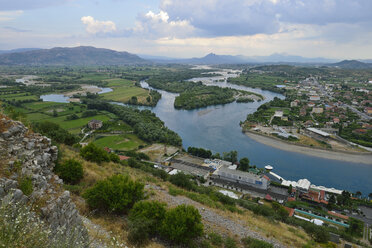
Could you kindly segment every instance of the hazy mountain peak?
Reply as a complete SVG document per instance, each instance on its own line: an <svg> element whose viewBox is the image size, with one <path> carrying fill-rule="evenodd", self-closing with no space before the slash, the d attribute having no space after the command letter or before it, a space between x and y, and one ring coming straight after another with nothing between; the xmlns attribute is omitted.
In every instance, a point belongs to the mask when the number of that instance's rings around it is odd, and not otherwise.
<svg viewBox="0 0 372 248"><path fill-rule="evenodd" d="M56 47L49 49L42 49L22 52L2 54L0 56L0 64L7 65L120 65L131 64L146 63L146 60L143 59L134 54L131 54L127 52L120 52L103 48L97 48L90 46L80 46L78 47Z"/></svg>

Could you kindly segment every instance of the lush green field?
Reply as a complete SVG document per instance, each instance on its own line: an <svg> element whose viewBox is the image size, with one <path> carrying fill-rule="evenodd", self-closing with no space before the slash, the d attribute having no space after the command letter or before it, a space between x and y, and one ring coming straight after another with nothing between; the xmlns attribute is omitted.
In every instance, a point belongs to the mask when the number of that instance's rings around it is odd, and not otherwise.
<svg viewBox="0 0 372 248"><path fill-rule="evenodd" d="M149 95L149 91L145 89L135 86L134 82L124 79L111 79L105 81L108 82L107 88L108 86L114 90L111 92L105 93L100 95L104 98L103 99L126 103L130 101L133 96L137 97L138 102L141 103L146 103L146 99Z"/></svg>
<svg viewBox="0 0 372 248"><path fill-rule="evenodd" d="M17 101L20 100L38 100L38 97L36 95L32 95L28 93L15 93L17 94L12 94L0 95L0 100L13 100L13 99Z"/></svg>
<svg viewBox="0 0 372 248"><path fill-rule="evenodd" d="M93 119L104 121L107 121L111 118L105 114L100 114L93 116L84 118L80 118L76 120L66 120L65 116L58 117L54 117L47 120L58 124L63 128L71 132L72 133L79 133L82 127L83 127L88 124L89 121Z"/></svg>
<svg viewBox="0 0 372 248"><path fill-rule="evenodd" d="M133 134L122 134L124 135L108 136L97 136L97 137L94 141L95 144L101 147L108 147L112 149L119 150L126 150L124 151L137 149L140 145L144 145L146 144L135 135Z"/></svg>

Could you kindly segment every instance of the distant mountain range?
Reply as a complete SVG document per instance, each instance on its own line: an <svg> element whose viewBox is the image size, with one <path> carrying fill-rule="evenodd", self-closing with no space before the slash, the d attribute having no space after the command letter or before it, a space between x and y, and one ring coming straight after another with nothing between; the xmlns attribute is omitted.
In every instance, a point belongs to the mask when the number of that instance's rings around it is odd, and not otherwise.
<svg viewBox="0 0 372 248"><path fill-rule="evenodd" d="M197 64L240 64L251 63L255 64L260 63L308 63L317 64L334 63L338 61L338 60L322 58L309 58L298 56L284 54L280 54L276 53L269 56L260 56L226 55L217 55L213 53L212 53L200 58L179 59L164 57L158 57L154 56L140 55L140 57L159 63L174 63Z"/></svg>
<svg viewBox="0 0 372 248"><path fill-rule="evenodd" d="M147 61L133 54L126 52L120 52L112 50L92 47L84 46L79 46L81 47L67 48L58 47L50 49L34 49L25 51L6 53L0 54L0 65L72 65L116 65L139 64L148 63Z"/></svg>
<svg viewBox="0 0 372 248"><path fill-rule="evenodd" d="M18 48L20 49L4 50L0 50L0 54L13 53L22 52L35 50L39 50L41 48Z"/></svg>
<svg viewBox="0 0 372 248"><path fill-rule="evenodd" d="M336 63L331 64L328 66L331 66L346 69L365 69L372 68L372 63L367 63L356 60L343 60L343 61Z"/></svg>
<svg viewBox="0 0 372 248"><path fill-rule="evenodd" d="M162 56L140 55L140 56L126 52L120 52L108 49L98 48L86 46L68 48L58 47L49 49L27 48L23 48L11 50L0 50L0 65L53 65L57 66L86 65L117 65L140 64L163 63L194 64L216 65L217 64L278 64L299 65L303 64L335 67L353 69L359 69L372 68L372 60L346 60L339 62L337 60L318 57L319 58L308 58L300 56L276 53L268 56L219 55L212 53L200 58L190 58L180 59Z"/></svg>

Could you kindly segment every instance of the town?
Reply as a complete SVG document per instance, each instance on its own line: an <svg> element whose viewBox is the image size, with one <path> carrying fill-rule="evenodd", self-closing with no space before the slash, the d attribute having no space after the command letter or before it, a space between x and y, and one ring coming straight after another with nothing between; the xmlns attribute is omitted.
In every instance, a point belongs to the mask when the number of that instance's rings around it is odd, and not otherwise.
<svg viewBox="0 0 372 248"><path fill-rule="evenodd" d="M316 77L309 77L296 83L290 82L283 85L277 85L278 88L285 89L285 99L276 99L259 107L256 112L248 116L246 121L242 124L243 130L279 138L300 145L340 151L355 152L372 151L372 127L371 123L372 117L372 92L369 90L372 85L371 81L359 83L357 86L350 86L346 84L338 83L330 83L326 81L319 82L320 79Z"/></svg>

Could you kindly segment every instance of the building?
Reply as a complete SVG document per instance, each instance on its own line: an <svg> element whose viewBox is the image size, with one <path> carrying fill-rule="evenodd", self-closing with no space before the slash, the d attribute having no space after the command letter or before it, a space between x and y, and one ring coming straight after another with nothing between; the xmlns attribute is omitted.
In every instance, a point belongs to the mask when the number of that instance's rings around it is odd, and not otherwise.
<svg viewBox="0 0 372 248"><path fill-rule="evenodd" d="M318 129L314 128L307 128L305 129L307 133L308 133L315 138L329 138L331 135L328 133Z"/></svg>
<svg viewBox="0 0 372 248"><path fill-rule="evenodd" d="M309 190L311 184L309 180L305 179L301 179L296 182L294 181L290 181L284 180L282 181L282 185L286 186L290 186L291 185L295 188L301 192L303 192L307 193Z"/></svg>
<svg viewBox="0 0 372 248"><path fill-rule="evenodd" d="M312 112L313 113L319 114L323 113L323 108L321 107L313 107Z"/></svg>
<svg viewBox="0 0 372 248"><path fill-rule="evenodd" d="M267 190L269 182L267 178L262 175L257 175L252 173L241 171L228 169L227 167L223 166L222 167L215 171L213 174L216 178L231 182L238 184L246 185L251 187L260 189L265 190Z"/></svg>
<svg viewBox="0 0 372 248"><path fill-rule="evenodd" d="M101 128L103 124L102 121L93 119L94 120L92 120L88 123L88 127L91 129L95 130Z"/></svg>
<svg viewBox="0 0 372 248"><path fill-rule="evenodd" d="M365 113L369 114L370 116L372 113L372 107L366 107L365 109Z"/></svg>
<svg viewBox="0 0 372 248"><path fill-rule="evenodd" d="M320 101L320 96L315 95L311 95L313 96L310 96L310 101Z"/></svg>
<svg viewBox="0 0 372 248"><path fill-rule="evenodd" d="M283 116L283 111L282 110L279 110L275 111L274 117L277 117L282 118Z"/></svg>
<svg viewBox="0 0 372 248"><path fill-rule="evenodd" d="M299 102L299 100L295 100L290 103L290 107L297 107Z"/></svg>
<svg viewBox="0 0 372 248"><path fill-rule="evenodd" d="M315 105L315 103L314 102L310 102L306 105L309 107L314 107Z"/></svg>

